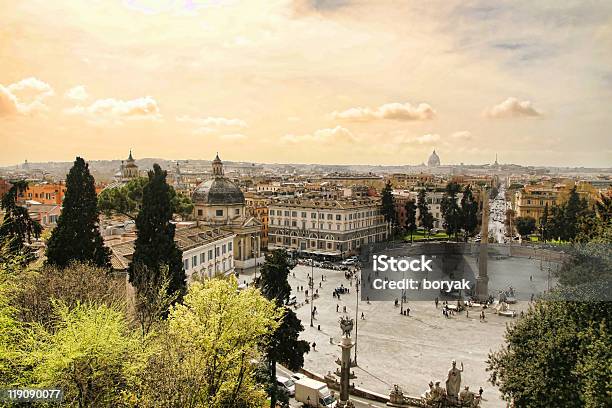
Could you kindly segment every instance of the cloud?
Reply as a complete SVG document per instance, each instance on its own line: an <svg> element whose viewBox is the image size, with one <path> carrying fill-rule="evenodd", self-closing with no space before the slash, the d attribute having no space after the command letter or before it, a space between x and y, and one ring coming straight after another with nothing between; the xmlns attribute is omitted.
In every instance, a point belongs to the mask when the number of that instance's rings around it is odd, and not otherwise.
<svg viewBox="0 0 612 408"><path fill-rule="evenodd" d="M72 100L79 101L83 101L88 99L89 95L83 85L78 85L66 91L65 95L64 93L65 98Z"/></svg>
<svg viewBox="0 0 612 408"><path fill-rule="evenodd" d="M451 134L451 138L458 141L464 141L471 140L472 138L471 132L467 131L458 131Z"/></svg>
<svg viewBox="0 0 612 408"><path fill-rule="evenodd" d="M330 128L320 129L311 134L299 135L287 134L280 138L282 142L290 143L313 142L336 143L352 143L357 141L357 138L347 129L337 125L335 128Z"/></svg>
<svg viewBox="0 0 612 408"><path fill-rule="evenodd" d="M50 85L43 81L33 77L29 77L3 87L0 83L0 116L7 116L20 114L23 115L34 112L48 109L44 102L44 99L54 95L54 90Z"/></svg>
<svg viewBox="0 0 612 408"><path fill-rule="evenodd" d="M0 84L0 116L10 116L19 113L19 103L15 95L6 87Z"/></svg>
<svg viewBox="0 0 612 408"><path fill-rule="evenodd" d="M64 110L68 114L79 115L86 117L95 122L113 122L120 125L125 120L157 120L161 118L160 110L157 101L153 98L148 96L138 98L129 100L121 100L113 98L101 99L96 100L88 106L78 106Z"/></svg>
<svg viewBox="0 0 612 408"><path fill-rule="evenodd" d="M384 119L406 121L418 121L431 120L435 118L436 113L429 104L421 103L417 106L414 106L409 103L389 103L382 105L375 109L361 107L351 108L340 112L336 111L332 113L332 118L353 121L368 121Z"/></svg>
<svg viewBox="0 0 612 408"><path fill-rule="evenodd" d="M216 134L223 130L236 129L242 129L247 127L247 123L243 120L234 118L216 117L193 117L186 115L176 117L176 122L190 123L196 125L196 127L193 131L193 133L203 135Z"/></svg>
<svg viewBox="0 0 612 408"><path fill-rule="evenodd" d="M543 113L534 108L531 101L520 101L514 97L509 97L504 101L485 110L483 114L485 117L497 119L498 118L507 118L530 117L537 117L542 116Z"/></svg>

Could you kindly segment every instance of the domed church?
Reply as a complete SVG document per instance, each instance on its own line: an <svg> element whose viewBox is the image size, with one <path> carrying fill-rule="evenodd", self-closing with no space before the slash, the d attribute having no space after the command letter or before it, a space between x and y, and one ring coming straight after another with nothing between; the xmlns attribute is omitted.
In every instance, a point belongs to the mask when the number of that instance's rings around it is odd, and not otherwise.
<svg viewBox="0 0 612 408"><path fill-rule="evenodd" d="M435 150L435 148L430 156L429 155L427 166L430 167L436 167L440 166L440 159Z"/></svg>
<svg viewBox="0 0 612 408"><path fill-rule="evenodd" d="M191 199L194 205L194 218L202 224L230 231L236 234L233 247L235 265L236 269L244 269L263 264L264 258L261 253L261 235L262 225L260 221L246 214L244 196L239 187L225 176L222 162L217 154L212 163L212 178L199 184L192 194Z"/></svg>

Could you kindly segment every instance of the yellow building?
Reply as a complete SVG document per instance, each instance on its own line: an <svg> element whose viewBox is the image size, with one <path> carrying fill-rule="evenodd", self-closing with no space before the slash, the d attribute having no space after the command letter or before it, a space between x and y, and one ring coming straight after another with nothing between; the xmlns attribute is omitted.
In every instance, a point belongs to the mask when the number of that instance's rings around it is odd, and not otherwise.
<svg viewBox="0 0 612 408"><path fill-rule="evenodd" d="M269 219L268 216L268 205L270 204L271 200L267 197L250 192L244 193L244 194L244 195L247 214L257 219L262 223L261 238L261 248L265 250L268 246Z"/></svg>

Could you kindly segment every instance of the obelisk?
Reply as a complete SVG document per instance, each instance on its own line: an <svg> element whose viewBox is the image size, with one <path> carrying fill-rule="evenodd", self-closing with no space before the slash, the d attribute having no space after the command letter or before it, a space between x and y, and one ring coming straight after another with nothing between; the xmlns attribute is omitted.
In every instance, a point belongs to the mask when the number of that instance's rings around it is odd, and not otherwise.
<svg viewBox="0 0 612 408"><path fill-rule="evenodd" d="M483 301L487 300L489 296L488 289L488 278L487 271L488 253L489 207L488 192L485 186L482 190L483 199L482 214L482 220L481 237L478 262L478 276L476 280L476 296L479 301Z"/></svg>

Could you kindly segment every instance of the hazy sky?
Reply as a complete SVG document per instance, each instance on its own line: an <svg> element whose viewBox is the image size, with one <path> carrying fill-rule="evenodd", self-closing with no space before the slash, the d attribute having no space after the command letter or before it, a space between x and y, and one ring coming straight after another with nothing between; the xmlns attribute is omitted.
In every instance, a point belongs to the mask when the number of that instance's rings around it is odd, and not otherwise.
<svg viewBox="0 0 612 408"><path fill-rule="evenodd" d="M68 161L79 155L89 159L124 159L131 147L136 158L151 157L211 160L217 150L223 159L261 162L419 164L436 148L443 163L489 163L498 152L501 163L601 166L612 166L612 2L608 1L376 0L252 0L112 0L98 1L56 0L0 1L0 165L29 161Z"/></svg>

